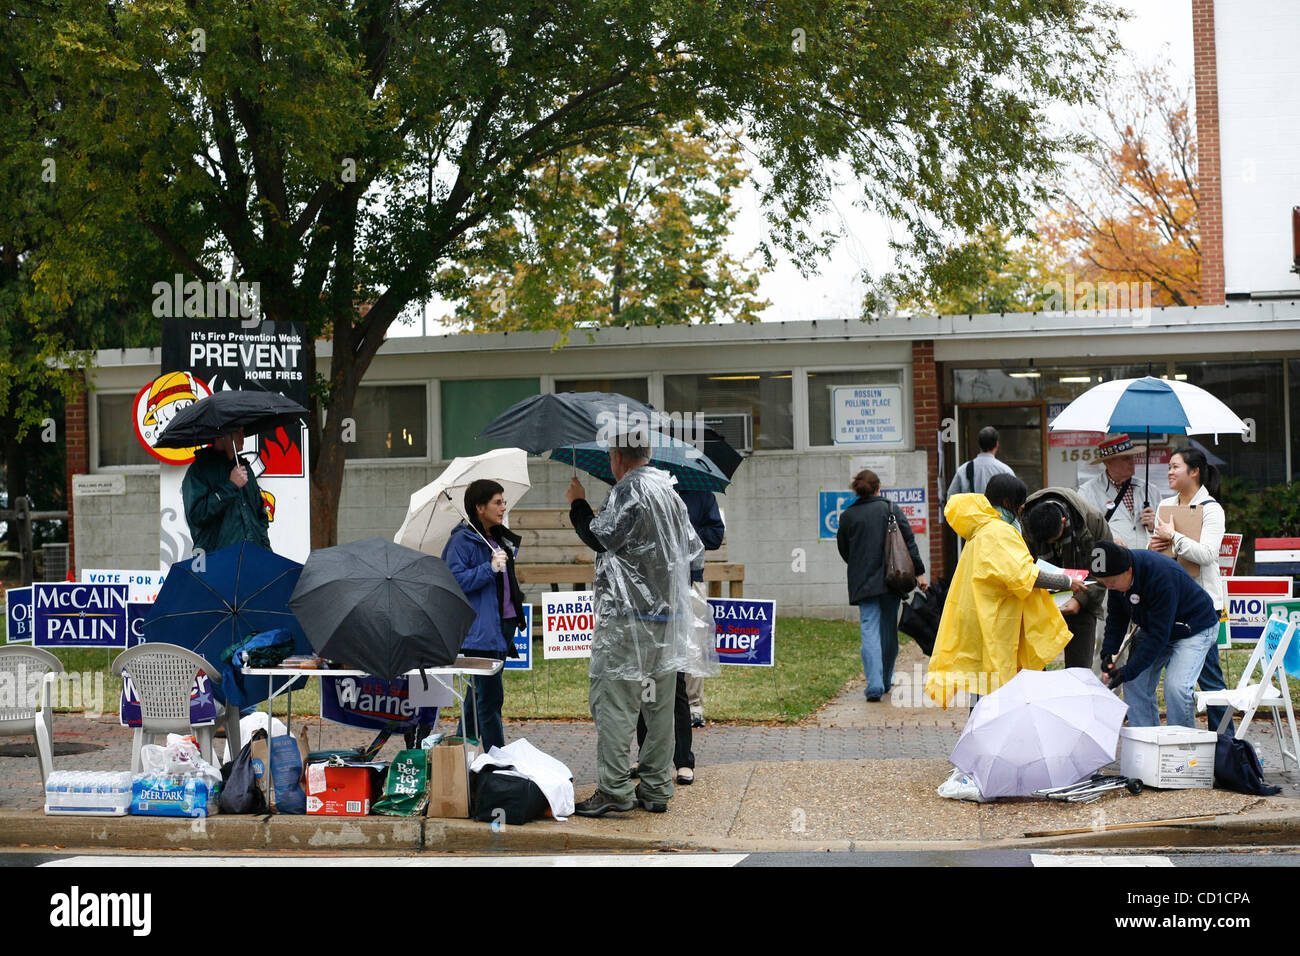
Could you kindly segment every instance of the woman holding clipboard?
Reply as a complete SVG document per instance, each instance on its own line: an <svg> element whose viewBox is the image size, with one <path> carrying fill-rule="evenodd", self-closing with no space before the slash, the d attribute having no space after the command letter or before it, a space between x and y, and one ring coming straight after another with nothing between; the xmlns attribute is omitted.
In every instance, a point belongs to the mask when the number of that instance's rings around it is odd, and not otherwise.
<svg viewBox="0 0 1300 956"><path fill-rule="evenodd" d="M1171 455L1168 474L1170 488L1178 494L1162 500L1155 514L1155 528L1148 546L1179 560L1207 593L1222 618L1226 604L1226 589L1219 572L1218 561L1220 548L1225 529L1225 512L1218 500L1222 483L1218 470L1208 462L1204 453L1193 446L1182 446ZM1197 684L1202 691L1226 690L1216 644L1212 644ZM1189 530L1195 527L1199 517L1199 533L1194 536L1175 530L1175 508L1191 518ZM1216 731L1227 711L1221 707L1207 708L1209 728ZM1230 721L1224 731L1231 736L1234 728Z"/></svg>

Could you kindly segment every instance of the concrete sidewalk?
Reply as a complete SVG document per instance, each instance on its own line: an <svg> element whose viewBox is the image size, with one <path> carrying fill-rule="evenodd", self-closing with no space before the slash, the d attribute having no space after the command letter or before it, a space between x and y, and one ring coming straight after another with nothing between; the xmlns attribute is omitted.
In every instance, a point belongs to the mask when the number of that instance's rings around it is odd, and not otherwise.
<svg viewBox="0 0 1300 956"><path fill-rule="evenodd" d="M1148 846L1192 840L1191 845L1300 843L1300 775L1279 776L1277 746L1270 727L1259 723L1251 735L1271 780L1286 786L1282 797L1258 798L1215 790L1122 792L1085 806L1030 800L978 805L942 799L934 791L951 770L947 758L965 722L965 711L866 702L860 678L801 726L710 724L695 734L696 784L678 789L666 815L636 811L594 819L575 817L564 823L547 820L499 831L470 821L377 818L221 817L204 820L141 818L49 818L42 813L43 799L34 758L0 755L0 845L219 849L223 851L282 849L392 852L399 850L494 850L549 852L582 849L842 849L892 846L963 847L1020 845L1026 841ZM58 769L124 769L129 766L131 735L113 716L95 720L61 715L55 720L56 746L80 745L84 752L54 758ZM578 801L593 792L595 733L590 721L520 721L507 723L507 739L525 738L571 767ZM370 741L371 733L309 719L309 742L312 749L353 746ZM1156 830L1111 827L1210 816L1210 821L1169 825ZM911 668L919 652L908 646L898 668ZM1034 836L1070 828L1087 831L1078 835ZM402 746L399 739L386 745L387 757Z"/></svg>

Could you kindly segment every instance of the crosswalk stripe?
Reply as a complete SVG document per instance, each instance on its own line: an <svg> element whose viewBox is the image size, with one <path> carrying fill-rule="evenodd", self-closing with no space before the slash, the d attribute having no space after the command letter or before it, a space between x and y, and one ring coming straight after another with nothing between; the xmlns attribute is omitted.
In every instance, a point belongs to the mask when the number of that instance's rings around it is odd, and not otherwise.
<svg viewBox="0 0 1300 956"><path fill-rule="evenodd" d="M1031 862L1033 867L1174 867L1172 859L1166 856L1148 855L1114 855L1076 854L1031 853Z"/></svg>
<svg viewBox="0 0 1300 956"><path fill-rule="evenodd" d="M734 867L744 860L749 854L721 854L666 853L662 854L578 854L531 856L440 856L434 855L400 856L319 857L303 856L252 857L244 856L117 856L83 855L46 862L43 867L305 867L332 866L359 867L599 867Z"/></svg>

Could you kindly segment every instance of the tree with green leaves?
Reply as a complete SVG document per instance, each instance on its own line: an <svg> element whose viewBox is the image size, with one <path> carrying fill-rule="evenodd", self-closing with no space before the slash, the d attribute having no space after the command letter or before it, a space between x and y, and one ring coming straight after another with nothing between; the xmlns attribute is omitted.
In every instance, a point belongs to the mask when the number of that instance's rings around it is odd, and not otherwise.
<svg viewBox="0 0 1300 956"><path fill-rule="evenodd" d="M504 226L487 250L496 259L490 266L482 260L447 268L441 278L460 293L453 321L476 331L569 329L579 322L586 325L703 323L721 320L753 322L767 303L756 298L759 275L723 251L736 214L730 199L744 181L740 141L693 121L649 138L628 129L615 149L599 156L575 148L530 172L511 223Z"/></svg>
<svg viewBox="0 0 1300 956"><path fill-rule="evenodd" d="M136 3L48 0L38 10L51 71L71 93L59 111L59 146L93 201L124 213L158 240L177 270L204 281L236 261L239 281L258 281L267 318L304 320L312 336L328 331L333 341L328 373L314 390L312 425L313 545L334 544L345 453L342 437L361 382L393 322L434 294L455 294L463 280L446 267L494 268L504 233L539 172L577 150L608 157L635 135L649 143L697 117L711 129L743 129L764 172L760 190L770 230L759 251L781 247L805 263L825 251L834 238L809 231L831 195L835 164L844 163L861 184L863 202L908 228L911 252L925 262L941 259L945 232L1021 223L1037 201L1065 143L1043 121L1049 102L1082 102L1101 75L1117 12L1103 0L763 0L609 0L520 4L503 0L303 0L292 5L258 0L152 0ZM88 243L71 243L60 250L73 270L97 253Z"/></svg>

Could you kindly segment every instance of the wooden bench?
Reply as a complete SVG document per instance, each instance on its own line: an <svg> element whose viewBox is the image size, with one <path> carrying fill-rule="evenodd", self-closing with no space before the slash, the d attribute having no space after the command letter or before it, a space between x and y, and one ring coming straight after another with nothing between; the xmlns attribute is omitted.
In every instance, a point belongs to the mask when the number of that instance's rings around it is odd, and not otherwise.
<svg viewBox="0 0 1300 956"><path fill-rule="evenodd" d="M594 580L594 552L580 540L570 521L567 509L518 509L510 511L509 528L521 537L520 560L514 565L520 585L549 585L551 591L560 591L563 585L576 590L590 589ZM744 565L726 562L727 545L725 539L718 550L707 552L703 574L710 596L722 597L722 582L728 582L728 597L739 598L743 596Z"/></svg>

